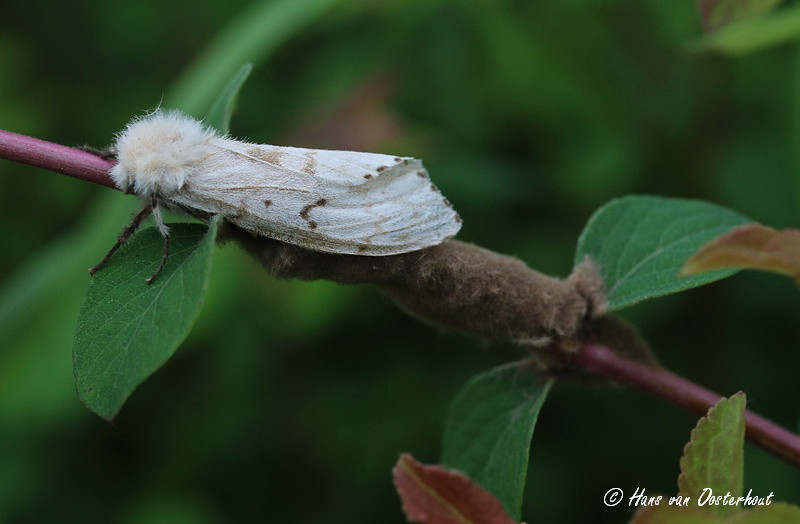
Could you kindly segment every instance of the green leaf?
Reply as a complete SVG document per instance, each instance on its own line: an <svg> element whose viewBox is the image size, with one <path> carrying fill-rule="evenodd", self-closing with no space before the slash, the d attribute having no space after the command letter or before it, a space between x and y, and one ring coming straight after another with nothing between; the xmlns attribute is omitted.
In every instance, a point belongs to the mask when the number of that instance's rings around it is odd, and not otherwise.
<svg viewBox="0 0 800 524"><path fill-rule="evenodd" d="M737 226L752 221L743 215L722 207L702 201L677 199L649 196L627 196L610 202L599 209L589 220L578 240L575 263L580 263L588 254L600 265L606 286L610 310L617 310L646 299L690 289L735 274L738 270L719 270L686 277L677 276L686 260L702 245Z"/></svg>
<svg viewBox="0 0 800 524"><path fill-rule="evenodd" d="M744 414L746 402L745 394L740 392L727 399L721 399L698 423L692 432L690 441L686 446L680 461L681 471L678 481L680 496L691 497L695 504L707 489L711 489L714 495L724 495L729 492L734 499L741 496L743 488L743 457L745 426ZM719 515L725 515L733 511L738 511L738 507L727 505L709 505L708 508Z"/></svg>
<svg viewBox="0 0 800 524"><path fill-rule="evenodd" d="M204 120L204 124L217 130L222 134L227 134L230 129L230 122L238 95L241 88L252 70L252 64L248 63L243 65L231 79L228 84L222 91L212 105Z"/></svg>
<svg viewBox="0 0 800 524"><path fill-rule="evenodd" d="M662 501L661 505L643 507L638 510L629 524L733 524L727 519L719 516L707 511L704 507L688 506L678 506L670 505ZM735 524L740 524L738 520Z"/></svg>
<svg viewBox="0 0 800 524"><path fill-rule="evenodd" d="M720 28L737 22L756 18L772 11L782 0L698 0L697 3L700 14L705 26L709 30L716 30Z"/></svg>
<svg viewBox="0 0 800 524"><path fill-rule="evenodd" d="M458 393L451 406L444 433L443 442L442 463L445 467L460 470L497 497L513 519L519 520L528 463L530 443L537 417L551 386L551 382L543 383L521 363L512 363L490 370L475 377Z"/></svg>
<svg viewBox="0 0 800 524"><path fill-rule="evenodd" d="M796 40L800 35L800 5L793 5L776 11L769 15L739 22L725 27L689 44L687 50L695 52L705 52L714 51L736 56L753 52L773 46Z"/></svg>
<svg viewBox="0 0 800 524"><path fill-rule="evenodd" d="M772 500L770 506L760 506L755 509L742 510L743 504L738 506L738 510L727 516L722 516L711 511L708 505L703 507L662 505L645 507L636 512L630 524L783 524L800 522L800 508L784 503L777 503Z"/></svg>
<svg viewBox="0 0 800 524"><path fill-rule="evenodd" d="M775 504L774 500L769 506L761 506L752 510L744 511L737 517L736 524L783 524L795 522L800 522L800 507L786 503L779 502Z"/></svg>
<svg viewBox="0 0 800 524"><path fill-rule="evenodd" d="M221 91L240 65L247 62L259 63L310 23L321 18L337 4L343 4L343 0L263 0L254 2L222 30L175 84L166 97L166 106L178 108L189 114L197 115L206 109L208 101Z"/></svg>
<svg viewBox="0 0 800 524"><path fill-rule="evenodd" d="M198 314L207 289L216 228L216 221L211 228L196 224L174 224L171 229L170 255L161 274L150 286L145 280L158 265L161 255L162 237L154 227L137 233L117 254L126 256L116 256L90 280L77 323L73 348L73 364L79 398L89 409L108 420L114 417L133 390L168 359L187 335Z"/></svg>

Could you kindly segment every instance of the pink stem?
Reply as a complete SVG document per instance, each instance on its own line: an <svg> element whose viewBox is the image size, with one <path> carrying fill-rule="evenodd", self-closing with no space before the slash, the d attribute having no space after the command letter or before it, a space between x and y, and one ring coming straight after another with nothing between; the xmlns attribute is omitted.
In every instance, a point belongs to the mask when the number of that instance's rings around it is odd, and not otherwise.
<svg viewBox="0 0 800 524"><path fill-rule="evenodd" d="M706 416L707 410L723 397L664 369L651 367L625 359L603 346L587 344L575 359L582 368L590 372L604 376L621 384L632 386L700 416ZM748 410L745 414L746 428L746 438L766 450L786 461L800 467L800 437Z"/></svg>
<svg viewBox="0 0 800 524"><path fill-rule="evenodd" d="M61 145L3 130L0 130L0 157L10 160L38 167L116 189L115 185L109 175L109 171L115 162L82 150Z"/></svg>

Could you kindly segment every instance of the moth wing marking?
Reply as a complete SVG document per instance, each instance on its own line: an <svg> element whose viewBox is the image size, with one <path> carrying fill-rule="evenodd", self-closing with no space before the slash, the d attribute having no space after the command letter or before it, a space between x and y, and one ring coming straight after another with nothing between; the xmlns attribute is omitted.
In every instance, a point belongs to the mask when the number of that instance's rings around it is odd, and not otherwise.
<svg viewBox="0 0 800 524"><path fill-rule="evenodd" d="M176 203L210 213L222 215L235 224L257 234L299 245L314 250L344 254L383 255L397 254L435 245L452 236L460 229L460 219L430 181L419 160L378 154L319 150L249 144L220 138L218 150L200 163L191 183L174 198Z"/></svg>

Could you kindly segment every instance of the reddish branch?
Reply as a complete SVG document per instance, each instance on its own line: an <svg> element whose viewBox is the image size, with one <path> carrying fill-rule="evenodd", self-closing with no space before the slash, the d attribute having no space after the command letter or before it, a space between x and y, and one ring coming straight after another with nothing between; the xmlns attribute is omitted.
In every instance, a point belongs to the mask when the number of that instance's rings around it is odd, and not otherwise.
<svg viewBox="0 0 800 524"><path fill-rule="evenodd" d="M648 366L622 358L610 349L599 345L587 344L575 358L575 362L588 372L603 376L618 383L628 385L655 396L692 413L702 416L706 415L709 408L723 397L667 370ZM800 467L800 436L794 434L747 409L745 415L747 439L788 462Z"/></svg>
<svg viewBox="0 0 800 524"><path fill-rule="evenodd" d="M536 272L515 259L457 241L451 241L422 251L389 257L364 257L315 253L269 239L253 237L239 230L223 229L225 239L234 239L277 276L310 279L323 278L345 283L368 282L379 286L408 311L431 323L487 338L506 338L523 345L541 346L552 341L562 348L579 348L576 352L565 355L564 360L584 371L642 390L697 415L703 415L719 400L720 396L666 370L626 358L601 344L613 339L600 337L597 343L578 344L584 335L578 320L596 317L603 312L593 278L591 264L580 265L569 279L561 280ZM91 153L0 130L0 157L64 174L109 187L115 187L107 173L114 163ZM746 435L749 440L788 462L800 467L800 437L747 410L746 415ZM625 343L611 343L611 348Z"/></svg>
<svg viewBox="0 0 800 524"><path fill-rule="evenodd" d="M114 162L86 151L57 144L0 129L0 157L21 163L31 165L84 180L116 189L108 173Z"/></svg>

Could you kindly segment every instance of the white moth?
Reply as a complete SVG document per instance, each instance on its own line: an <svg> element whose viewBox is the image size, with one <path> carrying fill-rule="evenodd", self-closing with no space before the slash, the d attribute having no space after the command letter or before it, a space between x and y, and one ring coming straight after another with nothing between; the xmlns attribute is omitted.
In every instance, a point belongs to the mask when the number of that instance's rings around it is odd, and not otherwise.
<svg viewBox="0 0 800 524"><path fill-rule="evenodd" d="M109 173L120 190L140 196L146 205L123 232L110 252L91 272L100 268L151 212L164 239L164 252L161 265L147 282L153 282L167 259L169 231L161 216L161 207L184 212L204 220L216 214L253 233L321 252L374 256L401 254L438 244L460 231L461 219L446 199L432 183L420 160L372 153L307 149L247 143L223 136L194 119L175 111L157 111L131 121L117 136L114 146L118 162Z"/></svg>

